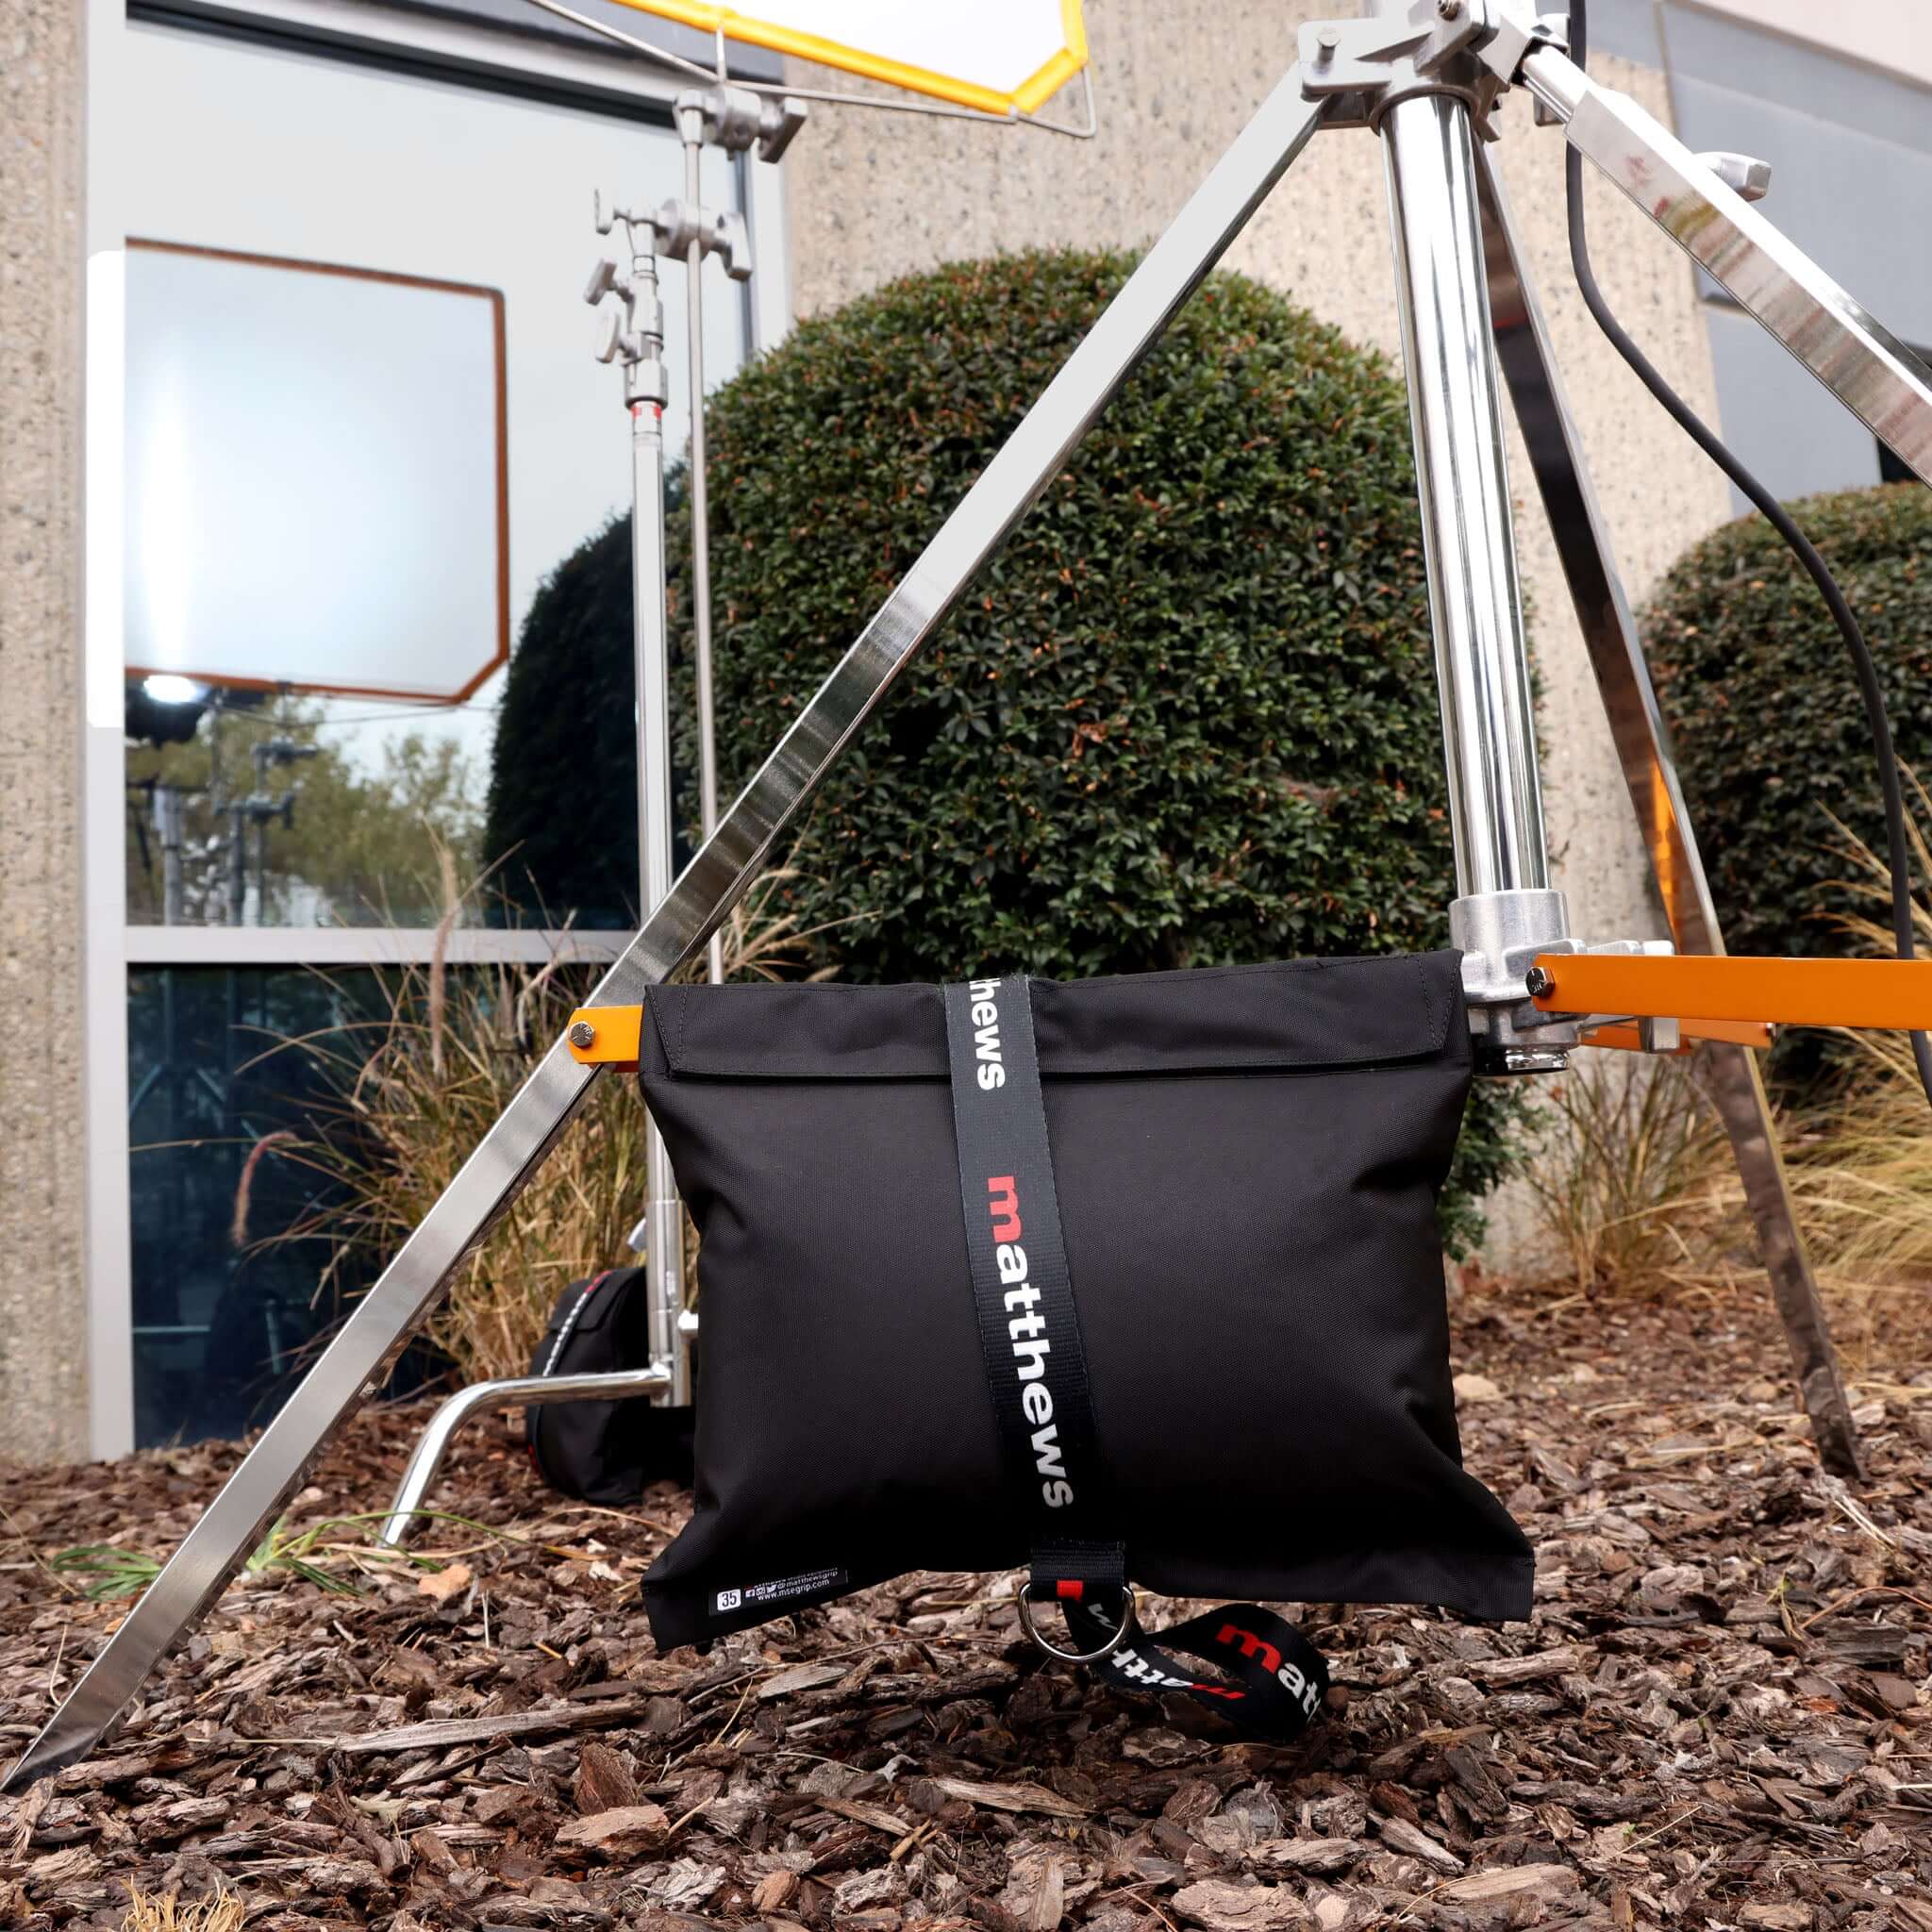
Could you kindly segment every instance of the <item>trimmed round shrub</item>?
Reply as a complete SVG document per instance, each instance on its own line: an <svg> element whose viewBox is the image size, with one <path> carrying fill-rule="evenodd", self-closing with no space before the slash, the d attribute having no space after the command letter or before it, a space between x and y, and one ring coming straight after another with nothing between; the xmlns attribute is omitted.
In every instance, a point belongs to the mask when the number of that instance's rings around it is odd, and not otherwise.
<svg viewBox="0 0 1932 1932"><path fill-rule="evenodd" d="M550 924L570 916L590 928L634 924L640 897L630 540L628 516L607 525L561 563L538 591L509 661L492 749L481 854L504 900Z"/></svg>
<svg viewBox="0 0 1932 1932"><path fill-rule="evenodd" d="M1250 278L1211 276L845 754L788 854L790 907L848 978L881 982L1015 969L1058 977L1442 945L1455 885L1406 396L1388 363ZM745 782L1125 279L1134 257L1074 251L955 264L894 283L799 328L712 397L708 417L719 766L724 800ZM567 563L530 618L506 702L491 817L493 851L516 834L508 791L544 797L511 729L518 692L559 649L578 667L587 622L605 623L624 541L613 529ZM680 504L671 527L678 768L696 768L689 687L689 515ZM601 818L576 773L566 841L630 852L627 758L611 756ZM1503 1166L1500 1096L1489 1089L1465 1140L1461 1216ZM627 718L628 637L612 632L599 713ZM555 687L529 707L547 741L557 734ZM553 906L570 893L532 866Z"/></svg>
<svg viewBox="0 0 1932 1932"><path fill-rule="evenodd" d="M1728 948L1740 954L1842 955L1851 943L1835 920L1855 911L1890 923L1886 909L1847 881L1857 876L1833 817L1883 856L1884 824L1877 766L1848 652L1816 588L1769 525L1756 516L1724 525L1685 553L1656 591L1642 628ZM1878 668L1900 758L1932 780L1932 491L1908 483L1809 498L1792 506L1795 518L1826 559L1860 621ZM1780 1043L1778 1065L1789 1077L1804 1078L1820 1066L1822 1036L1798 1032Z"/></svg>
<svg viewBox="0 0 1932 1932"><path fill-rule="evenodd" d="M827 942L851 977L890 980L1004 967L1062 976L1440 943L1453 887L1425 589L1404 394L1385 363L1251 279L1213 276L1018 528L828 783L792 855L805 921L845 920ZM1132 257L1076 252L958 264L895 283L799 330L720 393L709 419L720 768L727 792L744 781L1125 279ZM687 566L688 519L672 532L674 581Z"/></svg>

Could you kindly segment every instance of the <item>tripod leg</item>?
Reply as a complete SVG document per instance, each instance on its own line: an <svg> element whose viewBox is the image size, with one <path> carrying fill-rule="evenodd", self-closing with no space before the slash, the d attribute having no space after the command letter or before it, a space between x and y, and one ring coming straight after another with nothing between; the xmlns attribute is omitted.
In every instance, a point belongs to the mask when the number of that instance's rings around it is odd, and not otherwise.
<svg viewBox="0 0 1932 1932"><path fill-rule="evenodd" d="M1724 947L1665 727L1576 431L1565 400L1526 258L1518 245L1507 198L1486 153L1475 157L1497 349L1609 721L1628 789L1649 852L1675 943L1686 953L1723 954ZM1857 1437L1817 1288L1794 1218L1767 1099L1756 1062L1747 1048L1711 1042L1706 1051L1713 1095L1730 1140L1823 1464L1837 1474L1859 1474Z"/></svg>
<svg viewBox="0 0 1932 1932"><path fill-rule="evenodd" d="M1326 105L1304 99L1298 69L1291 69L1167 229L803 711L591 997L594 1005L633 1005L703 946L849 741L1191 295L1320 125ZM82 1758L118 1718L157 1662L218 1596L316 1453L441 1293L448 1275L508 1207L583 1100L594 1076L558 1041L491 1129L5 1781L12 1789Z"/></svg>
<svg viewBox="0 0 1932 1932"><path fill-rule="evenodd" d="M1740 198L1674 136L1626 96L1595 83L1555 47L1541 46L1523 62L1522 78L1540 103L1564 122L1567 141L1597 166L1923 479L1932 484L1932 373L1759 212Z"/></svg>

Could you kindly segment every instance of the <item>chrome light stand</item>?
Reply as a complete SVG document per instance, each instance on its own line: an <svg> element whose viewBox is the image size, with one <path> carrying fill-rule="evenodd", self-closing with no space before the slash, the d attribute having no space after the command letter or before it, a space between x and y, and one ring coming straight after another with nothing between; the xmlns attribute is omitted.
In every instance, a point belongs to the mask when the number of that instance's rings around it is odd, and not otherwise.
<svg viewBox="0 0 1932 1932"><path fill-rule="evenodd" d="M622 225L631 248L628 274L607 258L596 263L583 296L602 316L596 358L623 365L632 434L632 558L641 906L648 916L671 889L674 845L662 420L668 401L658 258L679 258L687 270L694 658L701 821L707 838L715 827L717 808L705 440L702 267L706 255L717 255L730 279L744 283L753 273L748 233L737 210L708 210L700 202L700 155L708 143L734 157L756 147L760 161L776 162L808 117L804 105L791 97L766 97L722 82L680 93L674 108L685 152L685 195L650 209L607 208L601 192L594 200L594 225L602 236ZM648 1362L635 1369L573 1375L539 1374L473 1383L445 1400L426 1425L399 1482L379 1540L396 1547L408 1537L458 1427L473 1415L570 1401L624 1400L647 1395L661 1406L688 1407L692 1399L692 1349L699 1317L683 1307L684 1213L662 1135L651 1124L646 1130L647 1208L629 1240L646 1270ZM708 977L724 977L721 940L714 931L708 942Z"/></svg>
<svg viewBox="0 0 1932 1932"><path fill-rule="evenodd" d="M1508 208L1473 141L1504 86L1523 83L1585 154L1921 475L1932 483L1932 375L1704 162L1626 99L1590 81L1522 0L1372 0L1366 18L1303 28L1300 63L1274 89L944 523L600 982L593 1004L631 1007L703 948L847 744L1318 128L1362 124L1380 129L1388 147L1432 599L1436 616L1472 1018L1487 1063L1502 1073L1553 1066L1581 1030L1574 1016L1545 1027L1524 981L1524 936L1545 956L1578 946L1547 880L1491 337L1513 392L1674 929L1685 945L1717 946L1717 933L1662 724L1559 391ZM153 1667L217 1596L344 1414L358 1404L566 1127L598 1073L559 1038L10 1774L15 1787L75 1762L117 1722ZM1725 1108L1826 1464L1856 1471L1856 1436L1790 1214L1756 1074L1719 1061Z"/></svg>

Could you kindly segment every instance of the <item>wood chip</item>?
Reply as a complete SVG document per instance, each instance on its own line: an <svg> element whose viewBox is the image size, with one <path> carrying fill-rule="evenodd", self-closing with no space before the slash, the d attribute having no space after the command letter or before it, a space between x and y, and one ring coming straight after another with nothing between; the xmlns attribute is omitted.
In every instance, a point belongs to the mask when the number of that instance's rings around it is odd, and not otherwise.
<svg viewBox="0 0 1932 1932"><path fill-rule="evenodd" d="M441 1748L448 1745L539 1735L544 1732L615 1725L640 1715L644 1700L635 1696L492 1717L431 1721L389 1730L299 1740L305 1748L358 1756Z"/></svg>
<svg viewBox="0 0 1932 1932"><path fill-rule="evenodd" d="M1459 1873L1465 1869L1465 1861L1418 1826L1400 1817L1385 1817L1379 1821L1380 1834L1385 1841L1398 1851L1420 1857L1442 1870Z"/></svg>
<svg viewBox="0 0 1932 1932"><path fill-rule="evenodd" d="M655 1804L643 1803L603 1811L569 1822L556 1832L558 1843L584 1846L608 1853L620 1852L635 1853L664 1842L670 1835L670 1820L663 1808Z"/></svg>
<svg viewBox="0 0 1932 1932"><path fill-rule="evenodd" d="M1015 1813L1035 1813L1069 1819L1089 1817L1091 1807L1074 1803L1038 1784L1023 1782L993 1784L942 1777L929 1780L945 1796L957 1798L977 1807Z"/></svg>
<svg viewBox="0 0 1932 1932"><path fill-rule="evenodd" d="M1584 1665L1583 1654L1574 1646L1563 1645L1530 1656L1473 1661L1464 1667L1465 1674L1480 1684L1492 1687L1516 1686L1579 1671Z"/></svg>
<svg viewBox="0 0 1932 1932"><path fill-rule="evenodd" d="M579 1814L585 1816L634 1807L639 1801L638 1784L622 1758L609 1747L593 1740L586 1740L579 1748L577 1767L572 1789L573 1801Z"/></svg>
<svg viewBox="0 0 1932 1932"><path fill-rule="evenodd" d="M768 1702L789 1697L841 1681L847 1675L845 1667L839 1664L804 1664L777 1673L760 1683L756 1693L758 1702Z"/></svg>
<svg viewBox="0 0 1932 1932"><path fill-rule="evenodd" d="M1307 1914L1299 1894L1289 1888L1261 1885L1248 1887L1215 1879L1205 1879L1182 1888L1174 1895L1173 1906L1186 1922L1206 1928L1206 1932L1283 1932L1305 1925Z"/></svg>
<svg viewBox="0 0 1932 1932"><path fill-rule="evenodd" d="M1575 1890L1581 1882L1578 1873L1567 1866L1551 1863L1532 1863L1480 1871L1443 1882L1430 1896L1465 1904L1491 1903L1525 1893L1551 1895Z"/></svg>
<svg viewBox="0 0 1932 1932"><path fill-rule="evenodd" d="M437 1572L423 1575L418 1582L418 1592L439 1603L444 1603L468 1589L473 1580L473 1572L468 1564L457 1561Z"/></svg>

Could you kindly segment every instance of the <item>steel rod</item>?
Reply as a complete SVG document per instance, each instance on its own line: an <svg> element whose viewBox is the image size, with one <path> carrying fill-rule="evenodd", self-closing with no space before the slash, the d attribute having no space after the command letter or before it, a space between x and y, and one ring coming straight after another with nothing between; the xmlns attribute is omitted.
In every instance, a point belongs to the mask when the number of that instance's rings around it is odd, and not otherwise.
<svg viewBox="0 0 1932 1932"><path fill-rule="evenodd" d="M646 919L669 893L673 881L675 827L672 772L661 375L658 375L649 395L631 396L633 475L632 562L641 908ZM647 1124L645 1245L647 1344L652 1363L670 1365L666 1399L678 1407L691 1402L691 1381L689 1345L677 1327L683 1305L684 1220L673 1167L662 1137L654 1122ZM645 332L662 328L654 252L634 251L631 280L637 317ZM661 371L661 335L639 343L646 366Z"/></svg>
<svg viewBox="0 0 1932 1932"><path fill-rule="evenodd" d="M1491 305L1500 361L1615 744L1675 945L1686 954L1723 954L1720 924L1685 801L1675 758L1575 422L1567 402L1526 252L1521 245L1500 175L1480 151L1476 170L1484 221ZM1821 1460L1831 1472L1855 1477L1861 1472L1858 1438L1826 1317L1793 1208L1757 1057L1746 1047L1712 1042L1702 1049L1703 1066L1736 1162Z"/></svg>
<svg viewBox="0 0 1932 1932"><path fill-rule="evenodd" d="M421 1435L393 1495L390 1514L381 1526L378 1541L391 1547L399 1547L410 1532L458 1429L475 1414L518 1407L545 1406L568 1400L618 1400L667 1391L671 1381L666 1372L655 1366L632 1370L499 1379L469 1385L441 1403Z"/></svg>
<svg viewBox="0 0 1932 1932"><path fill-rule="evenodd" d="M1322 123L1325 107L1304 99L1298 68L1289 69L832 672L586 1003L634 1005L705 944L849 741L1008 534L1046 488L1080 438L1151 348ZM402 1248L4 1782L14 1789L82 1758L119 1718L155 1665L217 1596L329 1436L438 1299L451 1272L505 1211L588 1094L596 1070L579 1065L559 1039Z"/></svg>
<svg viewBox="0 0 1932 1932"><path fill-rule="evenodd" d="M1459 96L1439 92L1398 100L1381 119L1396 267L1395 281L1410 408L1440 691L1459 896L1550 890L1524 618L1506 463L1501 398L1487 298L1470 108Z"/></svg>
<svg viewBox="0 0 1932 1932"><path fill-rule="evenodd" d="M696 722L699 745L699 785L702 837L708 842L716 829L718 810L706 441L705 360L703 336L703 268L701 177L702 117L692 113L683 131L686 203L691 215L691 236L686 252L689 434L688 485L691 512L691 581ZM722 939L714 931L708 943L708 974L713 984L724 981Z"/></svg>

